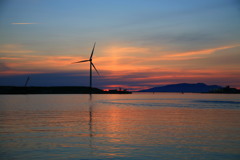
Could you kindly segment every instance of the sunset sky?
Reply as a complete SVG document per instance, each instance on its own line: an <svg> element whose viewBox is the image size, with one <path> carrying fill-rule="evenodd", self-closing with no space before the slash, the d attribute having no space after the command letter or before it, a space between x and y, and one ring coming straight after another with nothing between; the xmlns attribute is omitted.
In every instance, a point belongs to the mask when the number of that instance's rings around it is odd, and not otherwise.
<svg viewBox="0 0 240 160"><path fill-rule="evenodd" d="M29 86L89 86L89 63L72 64L72 62L88 59L95 41L96 45L93 61L100 73L100 78L94 71L93 86L103 89L121 87L133 90L143 89L175 83L205 83L210 85L214 84L224 86L229 85L240 89L240 0L235 0L0 0L0 85L8 85L23 86L28 76L30 76Z"/></svg>

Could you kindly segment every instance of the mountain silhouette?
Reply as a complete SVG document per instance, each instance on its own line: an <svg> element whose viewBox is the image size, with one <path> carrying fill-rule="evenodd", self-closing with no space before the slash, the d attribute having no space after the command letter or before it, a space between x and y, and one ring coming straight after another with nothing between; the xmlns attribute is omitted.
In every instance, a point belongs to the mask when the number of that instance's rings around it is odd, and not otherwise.
<svg viewBox="0 0 240 160"><path fill-rule="evenodd" d="M218 89L222 88L221 86L215 85L207 85L203 83L190 84L188 83L181 83L179 84L174 84L158 87L156 87L144 90L140 90L139 92L178 92L195 93L204 93L212 91Z"/></svg>

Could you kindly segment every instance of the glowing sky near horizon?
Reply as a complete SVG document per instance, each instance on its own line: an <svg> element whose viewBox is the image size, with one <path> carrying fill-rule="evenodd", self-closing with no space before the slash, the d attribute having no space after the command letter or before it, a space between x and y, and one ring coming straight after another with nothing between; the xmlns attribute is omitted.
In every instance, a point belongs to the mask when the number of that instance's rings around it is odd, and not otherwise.
<svg viewBox="0 0 240 160"><path fill-rule="evenodd" d="M96 48L93 62L103 76L99 77L94 73L93 86L100 88L109 88L122 87L135 90L175 83L202 83L236 87L240 88L240 5L240 1L235 0L122 0L5 0L0 0L0 85L24 85L27 76L31 76L30 86L74 85L88 86L89 63L71 64L73 62L88 59L90 55L94 42L96 42Z"/></svg>

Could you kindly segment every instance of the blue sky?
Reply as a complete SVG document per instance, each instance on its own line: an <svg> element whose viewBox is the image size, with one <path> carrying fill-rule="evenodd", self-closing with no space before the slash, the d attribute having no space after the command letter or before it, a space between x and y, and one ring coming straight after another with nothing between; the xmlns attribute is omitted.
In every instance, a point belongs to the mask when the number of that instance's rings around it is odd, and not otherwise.
<svg viewBox="0 0 240 160"><path fill-rule="evenodd" d="M22 80L29 75L36 78L31 81L32 85L88 85L88 64L69 65L72 61L85 59L89 56L94 42L97 42L94 58L94 63L101 72L104 78L95 77L94 86L101 88L108 88L120 86L132 89L147 88L172 83L188 82L193 83L202 82L210 84L229 85L240 88L240 75L238 62L240 45L240 2L235 0L130 0L33 0L1 0L0 5L0 74L1 78L0 85L21 85L20 79ZM58 75L55 80L53 75ZM37 83L37 79L42 81Z"/></svg>

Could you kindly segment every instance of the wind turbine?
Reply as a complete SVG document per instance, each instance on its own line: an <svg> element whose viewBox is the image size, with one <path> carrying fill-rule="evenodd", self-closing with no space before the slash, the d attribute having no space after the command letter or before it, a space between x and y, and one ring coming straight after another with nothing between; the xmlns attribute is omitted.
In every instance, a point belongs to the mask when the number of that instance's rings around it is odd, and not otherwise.
<svg viewBox="0 0 240 160"><path fill-rule="evenodd" d="M30 77L28 76L25 83L24 87L27 87L27 85L30 79Z"/></svg>
<svg viewBox="0 0 240 160"><path fill-rule="evenodd" d="M77 63L90 62L90 80L89 78L90 82L90 91L92 91L92 66L100 77L100 75L98 71L92 61L92 59L95 47L96 43L95 41L93 48L89 59L88 60L84 60L75 62L73 63Z"/></svg>

